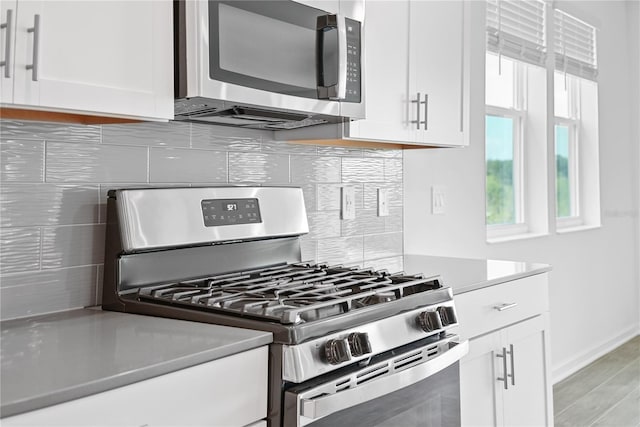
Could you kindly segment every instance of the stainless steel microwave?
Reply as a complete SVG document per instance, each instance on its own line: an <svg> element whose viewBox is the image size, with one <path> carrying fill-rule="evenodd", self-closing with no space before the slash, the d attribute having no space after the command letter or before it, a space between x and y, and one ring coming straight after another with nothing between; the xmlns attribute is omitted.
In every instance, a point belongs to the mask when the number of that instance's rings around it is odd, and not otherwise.
<svg viewBox="0 0 640 427"><path fill-rule="evenodd" d="M208 0L180 0L174 2L176 119L264 129L285 130L327 123L337 123L365 117L362 68L364 0L260 0L256 1L242 0L218 1Z"/></svg>

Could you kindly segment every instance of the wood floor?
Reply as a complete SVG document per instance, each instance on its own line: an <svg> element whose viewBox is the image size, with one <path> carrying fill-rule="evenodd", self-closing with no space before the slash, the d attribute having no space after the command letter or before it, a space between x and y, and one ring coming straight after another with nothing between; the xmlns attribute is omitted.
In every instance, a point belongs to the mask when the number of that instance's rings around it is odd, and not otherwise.
<svg viewBox="0 0 640 427"><path fill-rule="evenodd" d="M600 426L617 427L640 427L640 335L636 337L557 384L553 387L554 397L554 410L555 426L560 427L570 426L581 427Z"/></svg>

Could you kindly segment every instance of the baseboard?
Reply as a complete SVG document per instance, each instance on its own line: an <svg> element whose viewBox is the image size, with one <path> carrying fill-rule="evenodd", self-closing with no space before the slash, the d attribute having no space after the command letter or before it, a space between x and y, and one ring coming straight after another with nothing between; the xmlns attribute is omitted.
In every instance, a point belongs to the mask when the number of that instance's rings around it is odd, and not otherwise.
<svg viewBox="0 0 640 427"><path fill-rule="evenodd" d="M586 351L574 358L553 369L552 377L554 385L601 357L629 340L640 334L640 326L634 325L615 337L605 342L598 346Z"/></svg>

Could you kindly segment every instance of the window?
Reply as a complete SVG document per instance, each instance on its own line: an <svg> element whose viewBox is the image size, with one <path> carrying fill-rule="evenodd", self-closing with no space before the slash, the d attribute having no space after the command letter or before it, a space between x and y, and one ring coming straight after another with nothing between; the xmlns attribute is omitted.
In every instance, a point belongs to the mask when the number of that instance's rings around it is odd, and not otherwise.
<svg viewBox="0 0 640 427"><path fill-rule="evenodd" d="M531 122L528 111L530 69L543 66L546 62L545 29L544 21L545 5L543 1L488 0L486 20L487 32L487 47L485 77L485 97L486 109L485 126L486 212L487 235L490 239L530 232L533 203L527 195L532 185L540 185L530 176L532 169L527 161L528 141L531 136Z"/></svg>
<svg viewBox="0 0 640 427"><path fill-rule="evenodd" d="M547 8L553 3L534 0L486 0L486 28L487 34L485 80L485 144L487 237L489 241L499 241L528 236L547 234L553 225L549 218L555 218L555 230L560 232L600 225L599 203L597 71L595 29L577 18L559 10ZM546 61L551 48L553 56ZM547 30L547 19L552 26Z"/></svg>
<svg viewBox="0 0 640 427"><path fill-rule="evenodd" d="M522 105L523 95L523 65L517 61L506 58L501 58L489 52L486 59L486 105L485 141L486 173L486 223L491 226L499 226L504 232L505 226L518 226L523 224L524 220L522 201L522 169L521 156L523 139L521 130L523 118Z"/></svg>
<svg viewBox="0 0 640 427"><path fill-rule="evenodd" d="M555 124L555 131L556 174L556 216L559 218L574 218L579 215L577 202L576 159L575 131L573 126L562 124Z"/></svg>
<svg viewBox="0 0 640 427"><path fill-rule="evenodd" d="M580 215L578 196L579 191L578 180L578 152L579 106L578 98L579 88L577 79L573 76L560 73L556 71L554 75L554 103L555 119L554 138L556 182L556 217L563 220L572 219L577 220Z"/></svg>
<svg viewBox="0 0 640 427"><path fill-rule="evenodd" d="M600 225L599 208L598 138L597 72L595 28L560 10L554 10L554 54L555 58L554 89L554 137L556 198L556 226L559 231L578 226L596 226Z"/></svg>

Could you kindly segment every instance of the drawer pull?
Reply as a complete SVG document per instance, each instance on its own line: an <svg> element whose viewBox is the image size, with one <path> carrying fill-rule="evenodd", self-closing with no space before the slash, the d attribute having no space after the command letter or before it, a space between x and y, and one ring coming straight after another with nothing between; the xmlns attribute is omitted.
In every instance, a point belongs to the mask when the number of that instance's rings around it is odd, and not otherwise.
<svg viewBox="0 0 640 427"><path fill-rule="evenodd" d="M512 302L514 303L504 303L493 307L495 310L500 311L504 311L515 307L518 305L517 302Z"/></svg>

